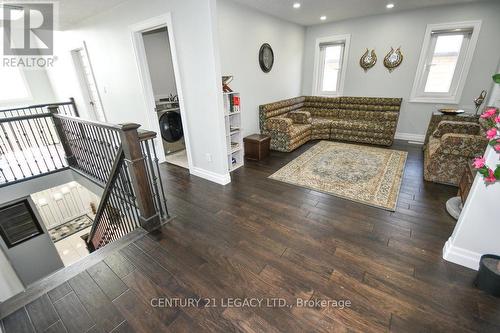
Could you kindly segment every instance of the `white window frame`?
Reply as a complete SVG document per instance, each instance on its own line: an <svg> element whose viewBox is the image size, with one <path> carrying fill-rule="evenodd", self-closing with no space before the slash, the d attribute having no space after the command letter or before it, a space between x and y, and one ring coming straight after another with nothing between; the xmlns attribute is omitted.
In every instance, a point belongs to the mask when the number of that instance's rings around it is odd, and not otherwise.
<svg viewBox="0 0 500 333"><path fill-rule="evenodd" d="M421 103L432 103L455 104L459 104L465 85L467 76L469 72L476 46L481 26L482 21L466 21L462 22L458 22L434 24L428 24L426 30L420 57L410 98L410 102ZM448 93L427 93L424 91L428 74L427 73L431 57L430 50L434 48L434 43L432 43L432 32L439 31L446 31L461 30L464 29L473 29L472 33L466 46L466 51L463 46L457 63L456 71Z"/></svg>
<svg viewBox="0 0 500 333"><path fill-rule="evenodd" d="M25 88L27 92L27 96L25 97L17 98L13 98L2 100L0 100L0 105L5 106L3 105L19 104L17 103L29 102L33 101L33 96L30 85L28 83L28 79L27 81L25 71L23 66L17 66L17 69L20 75ZM0 32L1 36L5 36L4 35L3 27L0 27ZM0 40L3 41L3 39Z"/></svg>
<svg viewBox="0 0 500 333"><path fill-rule="evenodd" d="M315 45L314 70L313 75L313 85L312 90L314 95L319 96L341 96L343 93L347 68L351 34L347 34L345 35L339 35L317 38ZM334 44L339 43L344 43L343 53L340 61L341 69L339 73L340 77L338 82L337 91L333 92L326 91L322 91L321 87L324 70L324 54L321 53L320 44L325 44L330 43Z"/></svg>
<svg viewBox="0 0 500 333"><path fill-rule="evenodd" d="M13 98L2 100L0 98L0 105L4 105L17 104L25 102L29 102L33 101L33 97L31 89L26 78L26 76L23 67L18 66L17 69L27 92L27 97Z"/></svg>

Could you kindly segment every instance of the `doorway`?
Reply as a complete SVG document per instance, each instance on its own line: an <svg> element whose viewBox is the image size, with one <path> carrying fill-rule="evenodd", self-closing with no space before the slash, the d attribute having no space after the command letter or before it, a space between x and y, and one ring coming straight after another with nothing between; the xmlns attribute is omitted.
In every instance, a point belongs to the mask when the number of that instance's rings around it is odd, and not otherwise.
<svg viewBox="0 0 500 333"><path fill-rule="evenodd" d="M106 122L106 120L102 103L90 60L85 42L82 47L71 51L72 56L79 83L88 112L89 110L89 115L92 119L97 121Z"/></svg>
<svg viewBox="0 0 500 333"><path fill-rule="evenodd" d="M186 148L184 139L180 109L171 54L167 27L162 27L154 30L143 32L142 35L155 102L155 110L158 118L160 129L160 135L164 150L166 162L175 165L185 168L188 168Z"/></svg>
<svg viewBox="0 0 500 333"><path fill-rule="evenodd" d="M186 115L182 97L182 93L172 28L171 17L167 14L140 23L132 27L132 33L137 60L148 111L148 118L151 123L151 127L159 134L156 143L160 160L183 168L190 169L191 163L191 157L186 122Z"/></svg>

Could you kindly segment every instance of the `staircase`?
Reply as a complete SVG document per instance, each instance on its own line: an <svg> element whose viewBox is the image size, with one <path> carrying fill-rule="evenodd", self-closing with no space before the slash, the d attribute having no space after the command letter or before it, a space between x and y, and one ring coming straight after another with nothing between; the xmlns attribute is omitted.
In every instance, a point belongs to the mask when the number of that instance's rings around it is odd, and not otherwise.
<svg viewBox="0 0 500 333"><path fill-rule="evenodd" d="M162 221L169 218L165 193L161 177L154 141L157 133L139 130L139 124L125 124L117 125L86 120L79 118L75 103L71 98L70 102L32 106L23 108L0 111L0 186L5 186L60 171L70 169L95 183L103 189L100 203L90 232L85 238L88 248L92 252L118 239L139 228L149 231L160 226Z"/></svg>

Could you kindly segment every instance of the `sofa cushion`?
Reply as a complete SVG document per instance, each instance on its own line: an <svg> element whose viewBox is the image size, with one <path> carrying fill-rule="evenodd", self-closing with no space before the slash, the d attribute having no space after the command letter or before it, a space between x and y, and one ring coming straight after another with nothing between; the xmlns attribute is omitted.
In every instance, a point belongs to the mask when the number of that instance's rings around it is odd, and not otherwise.
<svg viewBox="0 0 500 333"><path fill-rule="evenodd" d="M286 114L286 117L292 119L295 124L310 124L311 122L311 116L309 112L304 111L300 110L295 110L297 111L292 111Z"/></svg>
<svg viewBox="0 0 500 333"><path fill-rule="evenodd" d="M326 108L321 108L305 107L301 109L303 110L301 111L306 111L310 113L312 117L321 118L338 118L339 116L340 109L336 109L334 108L330 109Z"/></svg>
<svg viewBox="0 0 500 333"><path fill-rule="evenodd" d="M312 126L313 130L316 129L330 129L334 121L334 119L313 117L312 120Z"/></svg>
<svg viewBox="0 0 500 333"><path fill-rule="evenodd" d="M332 128L335 128L349 130L362 131L380 133L386 132L388 129L387 125L382 122L378 123L373 121L368 121L356 119L350 120L336 119L332 121Z"/></svg>
<svg viewBox="0 0 500 333"><path fill-rule="evenodd" d="M307 132L309 132L310 134L312 124L293 124L290 129L290 137L294 137L302 135Z"/></svg>
<svg viewBox="0 0 500 333"><path fill-rule="evenodd" d="M429 157L433 155L436 152L440 145L441 140L439 139L441 138L431 137L429 140L428 144L426 148L426 152L427 152Z"/></svg>
<svg viewBox="0 0 500 333"><path fill-rule="evenodd" d="M399 112L402 101L402 98L389 98L367 97L340 97L340 108L345 109L357 110L372 111L394 111Z"/></svg>

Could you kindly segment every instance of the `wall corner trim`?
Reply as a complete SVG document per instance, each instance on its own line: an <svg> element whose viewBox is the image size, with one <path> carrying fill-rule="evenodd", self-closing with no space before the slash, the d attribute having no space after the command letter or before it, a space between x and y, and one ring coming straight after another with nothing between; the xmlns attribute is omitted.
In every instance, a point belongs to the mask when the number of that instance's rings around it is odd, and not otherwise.
<svg viewBox="0 0 500 333"><path fill-rule="evenodd" d="M226 185L230 183L231 179L229 173L223 174L214 173L214 172L203 169L197 167L193 167L190 169L190 173L195 176L197 176L216 183L222 185Z"/></svg>
<svg viewBox="0 0 500 333"><path fill-rule="evenodd" d="M464 266L477 271L479 269L479 265L481 254L465 249L458 247L453 245L451 236L446 243L443 249L443 253L442 257L446 260L453 263Z"/></svg>

